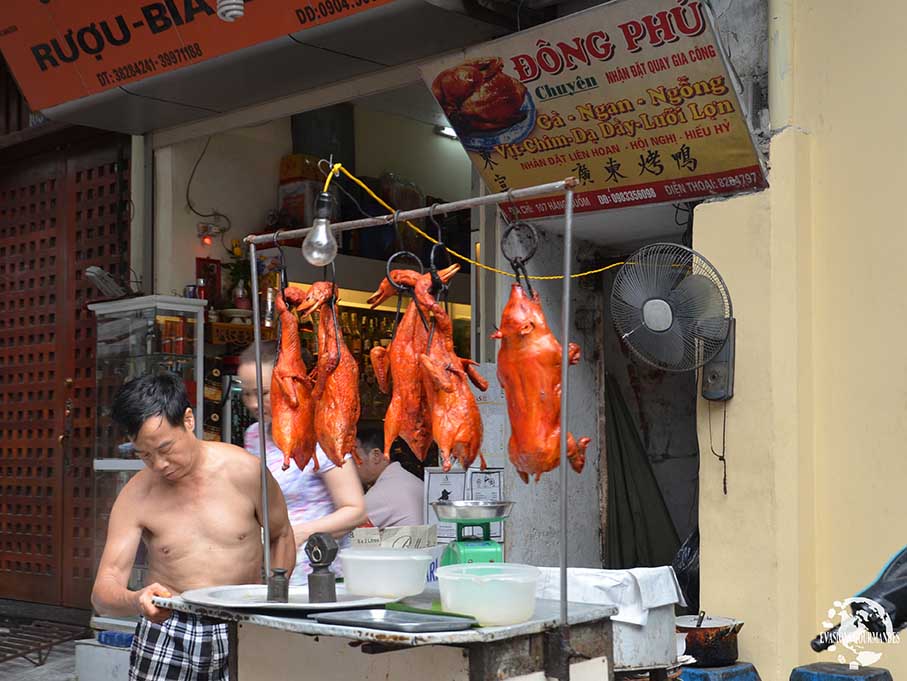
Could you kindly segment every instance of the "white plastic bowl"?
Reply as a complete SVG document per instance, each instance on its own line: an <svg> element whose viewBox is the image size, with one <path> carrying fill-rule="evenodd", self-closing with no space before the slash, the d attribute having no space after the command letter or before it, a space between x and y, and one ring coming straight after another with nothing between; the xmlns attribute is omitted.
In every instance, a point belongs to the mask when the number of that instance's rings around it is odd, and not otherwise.
<svg viewBox="0 0 907 681"><path fill-rule="evenodd" d="M339 555L342 565L346 592L361 596L389 598L401 598L422 593L426 585L428 568L433 559L432 555L424 550L412 549L351 548L341 551Z"/></svg>
<svg viewBox="0 0 907 681"><path fill-rule="evenodd" d="M500 563L476 563L441 567L437 570L443 611L472 616L483 626L503 626L521 623L530 620L535 608L536 590L540 572L536 567L518 564Z"/></svg>

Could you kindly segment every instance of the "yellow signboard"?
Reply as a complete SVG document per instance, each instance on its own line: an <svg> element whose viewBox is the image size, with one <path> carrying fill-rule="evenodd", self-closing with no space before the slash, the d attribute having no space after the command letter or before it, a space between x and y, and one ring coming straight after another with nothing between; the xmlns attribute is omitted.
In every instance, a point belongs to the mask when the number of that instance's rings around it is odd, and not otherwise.
<svg viewBox="0 0 907 681"><path fill-rule="evenodd" d="M556 181L572 175L581 183L575 195L575 211L593 211L655 203L676 202L767 187L765 173L705 4L697 0L623 0L596 7L466 51L423 67L421 73L489 188L498 191ZM543 217L563 213L563 195L517 202L520 217Z"/></svg>

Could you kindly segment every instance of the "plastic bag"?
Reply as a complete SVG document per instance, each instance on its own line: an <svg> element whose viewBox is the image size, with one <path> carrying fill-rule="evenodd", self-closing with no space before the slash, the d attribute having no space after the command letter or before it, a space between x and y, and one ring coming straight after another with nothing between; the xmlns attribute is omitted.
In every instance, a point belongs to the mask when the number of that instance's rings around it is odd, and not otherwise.
<svg viewBox="0 0 907 681"><path fill-rule="evenodd" d="M699 587L700 565L700 542L699 531L698 527L693 530L680 547L672 562L672 566L676 574L685 598L690 613L699 613Z"/></svg>

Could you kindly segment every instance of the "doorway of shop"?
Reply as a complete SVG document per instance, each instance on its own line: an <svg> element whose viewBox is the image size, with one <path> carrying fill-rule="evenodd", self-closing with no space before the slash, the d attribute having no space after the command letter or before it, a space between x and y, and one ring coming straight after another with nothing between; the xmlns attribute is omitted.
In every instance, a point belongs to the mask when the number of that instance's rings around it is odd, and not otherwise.
<svg viewBox="0 0 907 681"><path fill-rule="evenodd" d="M54 606L89 608L93 554L92 517L95 404L94 319L84 305L100 297L83 273L91 265L99 266L122 282L129 282L129 138L83 129L70 129L52 139L47 137L0 152L0 471L0 598Z"/></svg>

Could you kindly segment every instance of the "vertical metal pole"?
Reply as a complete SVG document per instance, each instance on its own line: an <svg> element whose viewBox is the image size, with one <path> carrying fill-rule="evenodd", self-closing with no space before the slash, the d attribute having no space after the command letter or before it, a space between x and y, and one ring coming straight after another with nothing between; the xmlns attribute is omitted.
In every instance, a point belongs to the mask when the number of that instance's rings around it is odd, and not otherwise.
<svg viewBox="0 0 907 681"><path fill-rule="evenodd" d="M256 247L254 242L249 242L249 248L251 289L252 289L253 326L256 370L257 397L259 408L259 449L261 473L261 485L263 528L263 548L265 576L266 580L271 577L268 484L267 486L268 472L266 454L266 431L267 425L264 412L261 349L260 305L256 264Z"/></svg>
<svg viewBox="0 0 907 681"><path fill-rule="evenodd" d="M196 308L195 315L195 374L193 378L196 382L196 436L200 439L204 439L204 379L205 375L204 366L204 326L206 318L207 303L204 307ZM184 337L188 332L184 331Z"/></svg>
<svg viewBox="0 0 907 681"><path fill-rule="evenodd" d="M567 446L569 407L569 386L568 381L571 295L573 208L574 193L569 187L565 193L565 216L562 315L561 407L560 455L560 520L561 532L560 555L560 616L563 652L565 658L564 667L567 679L569 679L569 636L567 598L568 496L568 450Z"/></svg>
<svg viewBox="0 0 907 681"><path fill-rule="evenodd" d="M144 144L142 190L143 201L141 222L142 226L142 293L155 294L156 288L155 264L154 193L155 188L154 177L155 172L154 163L154 151L151 134L145 134L142 139Z"/></svg>

